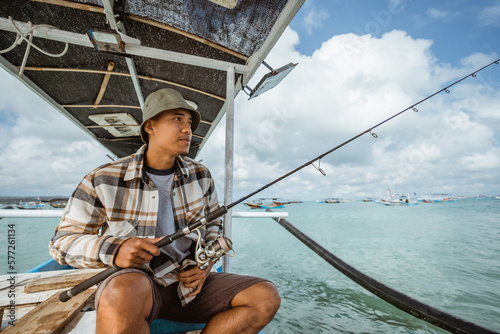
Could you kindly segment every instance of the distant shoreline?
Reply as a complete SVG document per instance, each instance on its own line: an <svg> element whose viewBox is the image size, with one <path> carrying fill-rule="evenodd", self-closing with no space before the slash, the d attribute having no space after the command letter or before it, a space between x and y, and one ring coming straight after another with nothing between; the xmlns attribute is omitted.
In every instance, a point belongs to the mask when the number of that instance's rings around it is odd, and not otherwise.
<svg viewBox="0 0 500 334"><path fill-rule="evenodd" d="M62 198L69 199L70 196L67 196L61 195L59 196L0 196L0 204L8 204L19 203L20 201L25 202L37 201L39 200L43 202L49 202L53 199L60 199Z"/></svg>

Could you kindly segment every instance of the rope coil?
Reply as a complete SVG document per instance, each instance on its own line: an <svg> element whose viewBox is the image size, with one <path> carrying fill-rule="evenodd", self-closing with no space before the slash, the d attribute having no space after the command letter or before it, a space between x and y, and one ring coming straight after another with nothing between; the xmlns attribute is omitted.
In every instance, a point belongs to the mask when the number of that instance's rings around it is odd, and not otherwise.
<svg viewBox="0 0 500 334"><path fill-rule="evenodd" d="M51 53L42 49L32 42L34 30L42 28L53 29L57 29L56 27L49 25L44 24L38 25L33 26L31 22L28 22L30 28L27 33L23 33L17 26L15 22L11 16L8 17L13 27L16 31L16 38L12 45L6 49L0 50L0 54L9 52L22 43L23 41L27 43L26 51L23 60L19 73L19 76L22 76L29 54L31 47L48 56L56 58L64 56L67 52L69 48L69 43L65 42L65 47L63 51L59 53Z"/></svg>

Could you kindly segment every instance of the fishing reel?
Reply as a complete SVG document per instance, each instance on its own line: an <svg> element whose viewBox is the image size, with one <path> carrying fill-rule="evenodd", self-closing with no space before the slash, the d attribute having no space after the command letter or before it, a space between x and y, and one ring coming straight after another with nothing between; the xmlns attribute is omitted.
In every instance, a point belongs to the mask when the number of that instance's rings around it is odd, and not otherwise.
<svg viewBox="0 0 500 334"><path fill-rule="evenodd" d="M226 255L230 256L234 256L235 252L232 246L232 242L228 237L220 236L210 244L206 246L201 242L201 234L198 229L196 231L198 234L198 239L196 247L195 255L195 259L199 268L203 270L207 268L210 261L215 262L219 260L222 256ZM232 251L232 254L228 254L228 253Z"/></svg>

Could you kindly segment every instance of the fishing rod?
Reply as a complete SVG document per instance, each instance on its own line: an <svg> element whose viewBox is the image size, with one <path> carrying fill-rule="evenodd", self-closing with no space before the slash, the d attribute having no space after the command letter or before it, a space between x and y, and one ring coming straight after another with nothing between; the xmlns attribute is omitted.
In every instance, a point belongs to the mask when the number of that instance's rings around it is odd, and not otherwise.
<svg viewBox="0 0 500 334"><path fill-rule="evenodd" d="M227 205L220 207L194 223L190 224L174 233L165 237L154 245L160 248L170 244L177 239L183 236L187 235L205 225L209 222L220 217L228 212L231 208L284 179L306 167L312 165L324 175L327 175L321 168L314 165L314 162L319 160L360 137L369 132L374 138L378 137L373 130L409 110L417 111L416 106L444 91L449 93L449 88L461 82L469 77L476 77L476 74L494 64L500 64L500 59L498 59L468 75L467 75L405 109L397 113L360 133L335 147L318 156L276 179L245 196ZM123 269L117 266L113 266L105 270L70 289L61 293L59 297L60 301L65 302L78 294L99 283L113 274Z"/></svg>

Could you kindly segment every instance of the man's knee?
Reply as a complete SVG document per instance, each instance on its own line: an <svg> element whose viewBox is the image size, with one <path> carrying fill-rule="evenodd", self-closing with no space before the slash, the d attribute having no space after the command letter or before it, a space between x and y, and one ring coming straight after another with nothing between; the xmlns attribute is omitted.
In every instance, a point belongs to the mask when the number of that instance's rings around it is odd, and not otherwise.
<svg viewBox="0 0 500 334"><path fill-rule="evenodd" d="M258 307L260 312L268 316L272 319L279 308L281 303L281 299L278 291L276 287L273 283L269 282L263 282L257 284L253 286L254 290L251 292L256 294L256 307Z"/></svg>
<svg viewBox="0 0 500 334"><path fill-rule="evenodd" d="M146 276L140 273L126 273L112 278L102 291L100 295L98 309L111 307L115 309L121 309L130 307L137 308L140 306L151 309L153 303L151 282L149 280Z"/></svg>
<svg viewBox="0 0 500 334"><path fill-rule="evenodd" d="M245 306L250 307L267 323L272 320L272 319L280 307L281 299L278 291L275 285L270 282L260 282L242 291L236 295L232 302L232 306Z"/></svg>

